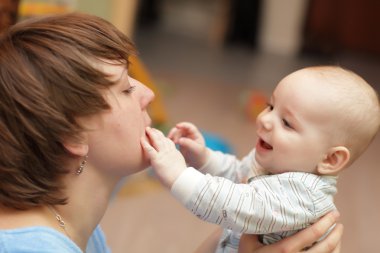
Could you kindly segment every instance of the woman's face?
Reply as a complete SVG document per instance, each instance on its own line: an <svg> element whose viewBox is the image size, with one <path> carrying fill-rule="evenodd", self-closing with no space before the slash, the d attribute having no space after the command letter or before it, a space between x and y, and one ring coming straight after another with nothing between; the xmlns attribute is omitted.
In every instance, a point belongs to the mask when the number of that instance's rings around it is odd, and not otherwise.
<svg viewBox="0 0 380 253"><path fill-rule="evenodd" d="M89 147L88 160L95 168L106 173L111 176L113 175L117 177L129 175L144 169L149 165L148 161L143 152L140 142L141 137L145 138L145 128L151 124L151 120L147 112L147 107L154 98L154 93L147 87L138 81L128 76L128 71L124 65L114 65L101 63L101 70L111 75L111 79L118 82L103 93L111 109L94 116L90 120L90 130L88 132L88 143Z"/></svg>

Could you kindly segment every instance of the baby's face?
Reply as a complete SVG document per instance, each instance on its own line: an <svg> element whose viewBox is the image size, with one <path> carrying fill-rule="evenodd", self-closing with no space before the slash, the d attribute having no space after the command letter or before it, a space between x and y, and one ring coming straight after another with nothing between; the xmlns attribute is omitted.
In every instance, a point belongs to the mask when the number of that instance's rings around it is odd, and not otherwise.
<svg viewBox="0 0 380 253"><path fill-rule="evenodd" d="M274 91L268 106L257 118L257 127L258 141L256 145L256 159L258 163L271 173L276 174L291 171L301 171L315 173L318 165L325 157L325 155L331 144L330 139L332 132L331 124L327 124L332 120L331 109L332 103L326 99L326 90L322 89L319 81L306 72L301 70L294 73L284 78L278 85Z"/></svg>

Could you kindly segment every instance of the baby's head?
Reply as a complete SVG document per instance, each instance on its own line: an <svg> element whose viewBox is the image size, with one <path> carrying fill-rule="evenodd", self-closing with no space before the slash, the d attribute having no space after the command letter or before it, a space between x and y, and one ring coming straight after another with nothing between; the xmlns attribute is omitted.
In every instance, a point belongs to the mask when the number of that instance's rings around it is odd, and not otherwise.
<svg viewBox="0 0 380 253"><path fill-rule="evenodd" d="M256 160L270 172L275 173L290 171L302 171L326 175L335 175L356 160L365 150L379 130L380 120L380 109L378 96L372 87L360 77L352 72L335 66L322 66L305 68L292 73L280 81L273 94L268 107L257 117L257 131L259 139L256 148Z"/></svg>

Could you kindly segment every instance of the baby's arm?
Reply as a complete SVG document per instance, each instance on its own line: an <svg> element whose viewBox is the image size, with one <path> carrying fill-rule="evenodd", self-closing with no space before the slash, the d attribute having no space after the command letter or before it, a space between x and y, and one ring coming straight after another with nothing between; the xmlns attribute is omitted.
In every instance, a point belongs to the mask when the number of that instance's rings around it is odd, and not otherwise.
<svg viewBox="0 0 380 253"><path fill-rule="evenodd" d="M321 213L315 214L313 198L311 199L310 193L303 181L308 182L315 182L313 175L309 177L303 177L292 174L287 175L283 175L279 178L276 176L266 176L255 179L250 185L246 184L236 184L226 179L207 175L202 175L196 171L187 170L175 182L171 190L174 196L180 201L195 215L199 218L222 226L222 227L242 233L246 233L263 234L284 231L294 231L304 228L315 221ZM325 212L335 208L333 203L326 205ZM192 185L187 181L193 180ZM198 180L194 184L194 179Z"/></svg>
<svg viewBox="0 0 380 253"><path fill-rule="evenodd" d="M207 163L199 170L204 174L210 174L214 176L223 177L228 179L236 183L246 183L249 179L257 176L266 174L266 171L262 169L260 165L256 162L255 157L255 151L253 148L244 158L240 160L235 156L230 154L226 154L218 151L210 151Z"/></svg>
<svg viewBox="0 0 380 253"><path fill-rule="evenodd" d="M167 138L169 138L179 145L180 150L186 161L189 166L201 171L204 174L208 173L214 176L224 177L238 183L245 182L251 177L263 174L264 172L256 162L254 157L255 155L254 149L245 157L241 160L238 159L233 155L211 150L206 147L204 138L199 130L194 124L187 122L178 123L169 133Z"/></svg>
<svg viewBox="0 0 380 253"><path fill-rule="evenodd" d="M314 175L304 176L300 173L292 174L283 173L281 177L271 176L257 178L250 184L236 184L226 179L203 174L192 168L187 168L184 158L176 148L174 143L163 135L158 129L147 128L146 133L151 143L142 138L142 145L150 160L152 165L160 180L171 190L173 195L198 217L204 220L221 225L225 228L232 229L238 232L255 233L267 233L300 229L315 221L317 217L313 214L314 204L310 197L310 191L304 186L304 182L315 182ZM333 203L330 207L326 208L326 212L334 208Z"/></svg>

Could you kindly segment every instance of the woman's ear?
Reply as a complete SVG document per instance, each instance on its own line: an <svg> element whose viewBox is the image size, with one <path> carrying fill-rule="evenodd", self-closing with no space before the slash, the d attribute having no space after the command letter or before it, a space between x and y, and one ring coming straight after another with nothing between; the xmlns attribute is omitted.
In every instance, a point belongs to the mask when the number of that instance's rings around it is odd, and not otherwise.
<svg viewBox="0 0 380 253"><path fill-rule="evenodd" d="M341 170L345 168L348 163L350 159L350 152L347 148L342 146L337 146L339 147L334 147L329 149L324 160L319 163L317 167L317 172L321 175L337 175Z"/></svg>
<svg viewBox="0 0 380 253"><path fill-rule="evenodd" d="M68 152L70 152L70 154L77 156L82 157L87 155L89 150L89 146L88 145L86 136L81 135L81 140L75 140L71 138L67 139L63 142L63 145Z"/></svg>

